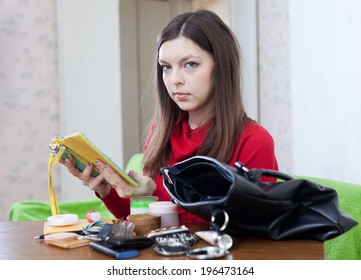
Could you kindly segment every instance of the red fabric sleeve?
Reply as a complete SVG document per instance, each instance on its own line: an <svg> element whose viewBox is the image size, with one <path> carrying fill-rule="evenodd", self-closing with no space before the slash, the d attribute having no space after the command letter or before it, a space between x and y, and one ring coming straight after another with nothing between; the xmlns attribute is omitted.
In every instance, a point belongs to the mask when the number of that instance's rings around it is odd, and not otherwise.
<svg viewBox="0 0 361 280"><path fill-rule="evenodd" d="M99 193L95 193L98 198L102 200L102 201L106 207L117 219L126 218L130 213L130 199L126 198L121 198L115 190L116 189L112 188L109 194L105 197L101 198L98 194Z"/></svg>

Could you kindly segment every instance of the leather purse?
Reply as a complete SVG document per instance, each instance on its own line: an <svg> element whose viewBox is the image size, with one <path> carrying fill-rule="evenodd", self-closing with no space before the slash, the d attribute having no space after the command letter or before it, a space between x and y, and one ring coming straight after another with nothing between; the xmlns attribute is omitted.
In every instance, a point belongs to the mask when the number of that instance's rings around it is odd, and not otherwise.
<svg viewBox="0 0 361 280"><path fill-rule="evenodd" d="M226 232L235 236L250 236L266 238L275 240L292 239L308 239L322 241L337 237L354 227L358 222L351 216L339 210L337 192L331 188L317 184L305 179L295 179L287 174L272 170L260 169L248 169L242 163L238 162L232 167L209 157L201 156L195 156L172 166L168 168L164 167L160 170L164 178L163 183L174 202L188 211L208 221L212 229ZM278 179L272 182L259 181L262 176L269 176Z"/></svg>

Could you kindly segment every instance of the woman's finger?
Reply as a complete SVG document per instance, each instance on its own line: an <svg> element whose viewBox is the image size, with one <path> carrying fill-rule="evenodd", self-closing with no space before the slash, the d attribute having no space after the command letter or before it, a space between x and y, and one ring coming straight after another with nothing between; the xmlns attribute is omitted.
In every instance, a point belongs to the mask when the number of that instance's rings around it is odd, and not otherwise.
<svg viewBox="0 0 361 280"><path fill-rule="evenodd" d="M93 169L93 167L91 163L88 163L85 168L81 174L81 179L84 185L88 185L89 182L91 178L91 174Z"/></svg>
<svg viewBox="0 0 361 280"><path fill-rule="evenodd" d="M81 174L82 174L79 169L76 168L73 163L70 159L65 159L64 162L64 164L67 168L70 173L74 176L80 179L81 179Z"/></svg>

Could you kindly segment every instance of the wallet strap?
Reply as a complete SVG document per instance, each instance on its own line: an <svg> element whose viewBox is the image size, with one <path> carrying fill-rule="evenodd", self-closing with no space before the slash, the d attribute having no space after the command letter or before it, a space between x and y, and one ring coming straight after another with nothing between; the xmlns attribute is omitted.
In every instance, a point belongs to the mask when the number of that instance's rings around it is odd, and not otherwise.
<svg viewBox="0 0 361 280"><path fill-rule="evenodd" d="M60 146L59 150L56 154L52 152L49 157L48 166L48 179L49 197L50 207L52 215L59 215L60 213L55 193L52 184L52 180L51 175L52 167L58 163L65 150L65 146Z"/></svg>

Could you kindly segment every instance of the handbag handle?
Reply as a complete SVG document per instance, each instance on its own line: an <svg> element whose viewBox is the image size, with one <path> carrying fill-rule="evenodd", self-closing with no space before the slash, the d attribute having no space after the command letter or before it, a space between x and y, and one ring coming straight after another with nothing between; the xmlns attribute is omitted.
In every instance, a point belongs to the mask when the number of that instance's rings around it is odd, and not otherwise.
<svg viewBox="0 0 361 280"><path fill-rule="evenodd" d="M291 176L287 174L278 171L267 169L248 169L245 165L240 162L236 162L235 165L236 168L238 173L243 176L247 178L253 182L258 182L262 176L267 176L272 177L286 181L293 180L295 179Z"/></svg>

